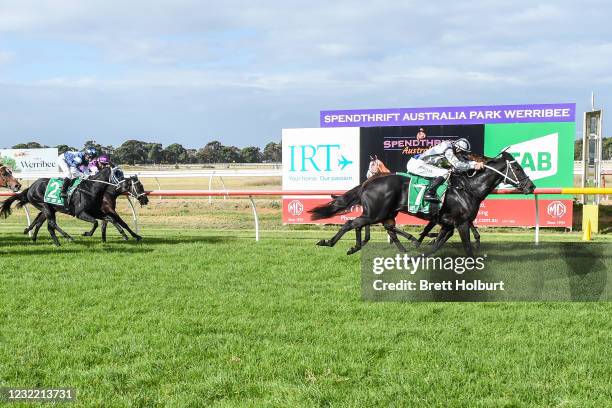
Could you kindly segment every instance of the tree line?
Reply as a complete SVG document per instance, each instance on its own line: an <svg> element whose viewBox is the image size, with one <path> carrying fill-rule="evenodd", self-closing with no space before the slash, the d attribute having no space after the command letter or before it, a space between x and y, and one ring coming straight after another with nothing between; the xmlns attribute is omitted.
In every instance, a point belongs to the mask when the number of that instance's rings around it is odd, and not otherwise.
<svg viewBox="0 0 612 408"><path fill-rule="evenodd" d="M74 151L92 147L96 148L100 154L108 154L113 162L119 164L189 164L222 163L261 163L266 162L281 163L281 143L269 142L262 151L259 147L251 146L240 148L233 146L226 146L218 141L212 141L199 149L186 148L176 142L165 147L161 144L129 139L117 147L110 145L102 145L93 140L85 142L83 148L77 148L63 144L55 146L60 154L69 151ZM12 149L41 148L49 147L36 142L16 144Z"/></svg>
<svg viewBox="0 0 612 408"><path fill-rule="evenodd" d="M116 148L110 145L104 146L94 141L86 141L83 148L94 147L100 152L110 155L113 161L118 164L194 164L217 163L257 163L268 162L281 163L281 143L269 142L262 151L259 147L251 146L240 148L233 146L226 146L218 141L211 141L202 148L198 149L185 148L180 143L174 143L164 147L159 143L153 143L134 140L129 140ZM602 147L602 160L612 160L612 137L603 138ZM11 148L17 149L32 148L43 148L48 147L35 142L17 144ZM582 140L575 140L575 147L574 160L582 160ZM76 152L77 148L62 144L55 146L60 154L71 149Z"/></svg>

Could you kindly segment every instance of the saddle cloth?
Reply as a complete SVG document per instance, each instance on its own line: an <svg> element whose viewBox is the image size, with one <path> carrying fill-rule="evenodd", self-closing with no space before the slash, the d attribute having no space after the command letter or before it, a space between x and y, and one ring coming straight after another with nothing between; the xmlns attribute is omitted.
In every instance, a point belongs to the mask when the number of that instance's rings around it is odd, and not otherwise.
<svg viewBox="0 0 612 408"><path fill-rule="evenodd" d="M48 183L45 192L44 198L44 202L55 205L65 206L64 199L61 194L64 183L64 178L51 178ZM73 193L83 180L82 178L77 178L72 181L67 193L69 202Z"/></svg>
<svg viewBox="0 0 612 408"><path fill-rule="evenodd" d="M430 183L429 179L409 173L397 172L398 175L408 178L409 180L407 195L408 200L408 211L415 214L418 213L429 214L431 210L431 203L423 200L426 191ZM448 188L448 180L437 188L437 194L441 201L439 206L441 207L444 201L445 193Z"/></svg>

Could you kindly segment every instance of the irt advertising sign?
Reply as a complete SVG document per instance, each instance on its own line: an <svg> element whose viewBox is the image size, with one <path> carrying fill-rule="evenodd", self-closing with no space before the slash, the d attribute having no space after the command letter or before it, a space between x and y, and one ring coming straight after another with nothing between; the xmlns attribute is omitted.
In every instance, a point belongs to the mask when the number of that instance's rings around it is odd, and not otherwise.
<svg viewBox="0 0 612 408"><path fill-rule="evenodd" d="M359 152L360 128L321 129L315 128L313 129L284 129L282 137L283 176L282 181L284 190L317 190L340 191L347 190L360 183L359 174L360 163Z"/></svg>
<svg viewBox="0 0 612 408"><path fill-rule="evenodd" d="M575 104L544 104L536 105L473 106L461 107L380 109L372 110L322 111L320 116L322 129L294 129L283 131L283 190L347 190L366 180L370 159L374 157L382 161L390 172L405 172L407 163L410 158L445 140L469 139L472 152L492 157L506 149L513 155L538 187L569 187L573 185L573 163L575 128ZM515 195L491 196L481 206L476 222L481 225L514 226L535 226L535 203L532 196ZM540 225L570 227L572 219L572 204L570 196L545 196L540 199L539 211ZM283 219L284 223L311 223L306 210L328 201L329 197L293 197L284 200ZM352 169L350 178L344 173L334 174L333 180L320 177L324 168L331 172L333 153L343 150L359 158L359 164ZM350 211L322 223L342 223L359 215L361 209L357 206ZM422 221L401 213L396 221L402 224L422 224ZM288 145L285 139L287 132L292 136ZM339 143L344 147L329 148ZM303 145L312 145L304 149Z"/></svg>
<svg viewBox="0 0 612 408"><path fill-rule="evenodd" d="M58 157L58 152L57 148L45 148L41 149L0 149L0 162L11 167L15 173L54 173L58 170L56 162Z"/></svg>

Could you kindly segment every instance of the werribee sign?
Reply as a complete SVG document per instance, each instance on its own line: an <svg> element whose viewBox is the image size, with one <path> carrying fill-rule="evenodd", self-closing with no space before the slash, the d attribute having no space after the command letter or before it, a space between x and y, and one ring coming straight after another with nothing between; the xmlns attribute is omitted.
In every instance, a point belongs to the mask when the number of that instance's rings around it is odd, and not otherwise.
<svg viewBox="0 0 612 408"><path fill-rule="evenodd" d="M0 149L0 162L13 168L13 171L17 173L53 173L57 172L57 164L58 152L57 148L44 148L42 149Z"/></svg>
<svg viewBox="0 0 612 408"><path fill-rule="evenodd" d="M309 139L325 145L334 145L350 138L352 149L358 163L350 177L336 183L320 178L324 158L331 158L333 153L319 147L316 151L322 161L316 167L310 166L309 157L315 151L307 147L305 152L291 151L285 140L286 131L283 131L283 190L347 190L365 180L370 155L377 156L393 172L406 171L406 164L410 157L444 140L452 140L462 137L469 139L475 153L494 156L506 148L515 157L538 187L571 187L573 183L573 152L575 132L575 104L557 104L482 106L326 111L320 112L320 129L291 129L292 138L290 144L294 146L310 144ZM535 204L532 195L492 196L482 203L476 222L481 225L530 226L535 225ZM572 197L562 196L551 196L540 199L539 213L541 225L570 227L572 220ZM305 198L284 199L283 218L284 223L310 223L307 210L330 199L329 197ZM360 207L352 211L322 222L342 223L359 215ZM400 214L397 221L402 224L422 224L417 218ZM292 168L294 174L299 167L300 178L287 179L286 175Z"/></svg>

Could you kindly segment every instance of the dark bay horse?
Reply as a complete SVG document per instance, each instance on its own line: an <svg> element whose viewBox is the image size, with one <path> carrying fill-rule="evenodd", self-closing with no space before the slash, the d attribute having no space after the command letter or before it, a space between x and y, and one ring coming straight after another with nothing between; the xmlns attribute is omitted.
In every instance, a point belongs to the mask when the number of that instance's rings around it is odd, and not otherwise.
<svg viewBox="0 0 612 408"><path fill-rule="evenodd" d="M473 251L469 234L471 224L476 217L481 203L501 182L513 185L525 194L531 194L536 187L522 168L510 154L504 151L497 157L486 162L485 169L474 173L471 177L464 174L452 174L445 200L436 217L424 213L411 214L419 218L439 224L441 228L429 253L435 252L453 235L455 227L459 232L466 254L472 257ZM352 229L361 228L373 224L382 223L392 240L401 251L407 251L396 237L398 233L403 236L410 235L395 228L395 218L400 210L403 196L407 193L407 179L401 175L389 174L369 180L327 203L310 210L313 219L325 219L348 208L356 202L362 203L363 211L362 215L345 223L337 234L330 240L321 240L317 244L323 246L334 246L343 235ZM358 251L363 244L357 240L355 247L351 248L350 253Z"/></svg>
<svg viewBox="0 0 612 408"><path fill-rule="evenodd" d="M109 221L113 224L124 240L129 239L125 232L126 229L135 240L139 241L143 238L134 232L124 220L119 215L116 211L116 201L119 196L127 193L131 197L137 200L143 206L148 204L148 198L144 190L144 187L136 175L126 179L118 169L115 174L119 183L116 185L108 184L104 191L101 206L98 211L93 210L89 213L96 218L90 231L83 233L83 236L92 236L98 227L97 220L101 220L102 242L106 242L106 228ZM40 212L33 222L24 231L24 235L34 230L32 237L33 241L36 241L39 230L45 220L44 214Z"/></svg>
<svg viewBox="0 0 612 408"><path fill-rule="evenodd" d="M0 208L0 216L6 217L11 214L11 206L14 202L18 202L17 207L21 207L26 204L31 204L42 213L41 218L37 217L38 222L33 223L34 227L42 225L46 218L47 228L56 246L60 245L55 232L59 232L65 239L72 240L71 236L66 233L56 224L56 212L60 212L74 216L79 219L92 223L97 223L96 218L91 214L100 211L104 192L109 185L118 186L122 185L117 178L117 169L106 167L97 174L81 182L72 195L68 205L57 205L44 202L44 198L49 179L40 179L36 181L27 189L6 200Z"/></svg>

